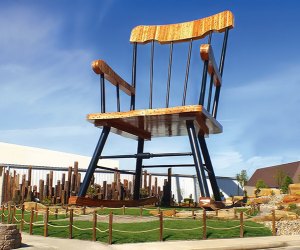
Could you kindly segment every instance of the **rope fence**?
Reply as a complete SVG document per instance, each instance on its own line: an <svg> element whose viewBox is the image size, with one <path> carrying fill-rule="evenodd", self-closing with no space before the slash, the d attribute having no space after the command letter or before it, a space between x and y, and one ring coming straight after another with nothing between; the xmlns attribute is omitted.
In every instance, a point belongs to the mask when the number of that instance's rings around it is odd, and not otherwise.
<svg viewBox="0 0 300 250"><path fill-rule="evenodd" d="M249 213L253 213L252 208L239 212L239 217L236 209L234 212L234 221L238 223L238 225L226 227L218 227L206 224L216 222L219 220L207 219L207 215L211 215L212 213L202 209L201 218L198 214L197 221L203 225L190 228L180 228L164 227L164 221L169 220L179 220L183 219L187 220L195 220L196 218L195 210L179 210L173 209L173 215L170 215L165 212L168 209L152 209L140 207L131 209L139 209L139 214L128 216L131 214L126 214L126 207L120 208L105 208L111 210L108 215L99 215L98 212L104 209L104 208L89 210L85 207L79 209L69 208L67 207L60 211L56 207L54 211L50 211L49 207L39 209L37 205L26 210L23 204L21 207L13 206L6 206L2 205L1 210L1 219L2 223L16 223L20 224L20 230L23 231L25 225L29 226L29 234L33 235L33 227L43 227L44 237L48 237L48 233L49 227L54 228L61 228L68 229L68 235L71 240L73 237L73 230L86 231L92 231L92 240L96 242L97 232L101 234L107 234L108 238L108 244L112 244L113 233L141 234L158 231L158 237L161 242L163 239L164 231L198 231L201 235L203 239L207 239L207 229L214 230L233 230L239 228L240 233L240 237L244 237L244 229L262 229L266 227L262 226L255 226L245 225L245 222L249 220ZM143 216L143 210L156 212L152 215L147 214L147 218L152 218L153 221L158 220L160 226L151 229L137 230L124 230L113 228L113 217L118 218L129 219L141 217ZM80 220L80 217L84 217L84 221L90 221L93 227L81 227L73 224L76 217L75 221ZM272 235L276 235L275 218L275 210L272 210ZM101 222L109 223L107 229L97 227L97 223L100 218ZM191 212L191 215L187 213L187 217L175 217L177 212L187 212ZM67 225L57 225L53 222L57 221L65 221ZM122 215L114 215L113 212L117 209L121 210ZM58 215L65 215L64 219L58 219ZM49 221L49 215L54 216L54 220ZM43 220L38 220L40 215L42 216ZM218 216L218 211L214 211L215 215ZM24 219L26 214L27 221ZM245 220L243 216L247 217Z"/></svg>

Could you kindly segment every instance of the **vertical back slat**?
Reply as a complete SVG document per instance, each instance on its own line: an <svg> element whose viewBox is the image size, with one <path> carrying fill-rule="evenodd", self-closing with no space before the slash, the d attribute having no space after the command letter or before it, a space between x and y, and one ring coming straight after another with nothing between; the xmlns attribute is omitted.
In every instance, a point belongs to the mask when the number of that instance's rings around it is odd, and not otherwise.
<svg viewBox="0 0 300 250"><path fill-rule="evenodd" d="M173 49L173 42L171 42L170 45L169 63L168 70L167 88L166 99L166 108L170 107L169 106L169 102L170 90L170 85L172 69L172 65Z"/></svg>
<svg viewBox="0 0 300 250"><path fill-rule="evenodd" d="M154 40L152 40L151 44L151 48L150 65L150 89L149 104L149 108L152 109L153 93L153 75L154 59Z"/></svg>
<svg viewBox="0 0 300 250"><path fill-rule="evenodd" d="M186 100L186 94L188 81L189 75L190 62L192 49L192 45L193 39L191 39L190 42L189 46L187 62L186 69L185 79L184 86L183 97L182 102L182 106L185 106Z"/></svg>
<svg viewBox="0 0 300 250"><path fill-rule="evenodd" d="M117 103L117 111L120 112L120 93L119 89L120 91L119 84L116 85L116 89Z"/></svg>
<svg viewBox="0 0 300 250"><path fill-rule="evenodd" d="M210 80L209 91L207 105L207 111L210 112L211 100L212 92L213 84L213 80L214 76L212 73Z"/></svg>
<svg viewBox="0 0 300 250"><path fill-rule="evenodd" d="M207 77L208 65L208 61L205 61L204 64L202 79L201 89L199 101L199 105L204 105L205 95L206 89ZM210 97L212 89L213 76L212 75L210 81L209 94L209 98L207 99L210 99ZM212 30L209 34L208 40L208 44L211 44L212 36ZM209 102L210 104L210 101Z"/></svg>
<svg viewBox="0 0 300 250"><path fill-rule="evenodd" d="M133 43L133 52L132 69L132 87L136 88L136 68L137 52L137 43L135 43L137 42ZM132 93L131 98L130 110L135 110L135 94L133 94Z"/></svg>
<svg viewBox="0 0 300 250"><path fill-rule="evenodd" d="M101 112L104 113L105 113L105 81L104 74L101 74L100 77L100 81L101 97Z"/></svg>
<svg viewBox="0 0 300 250"><path fill-rule="evenodd" d="M228 36L229 29L227 28L226 28L224 36L223 44L222 49L220 61L219 71L222 77L223 73L225 59L226 51ZM215 94L213 106L212 114L215 119L217 116L218 105L219 101L220 91L220 87L219 85L216 89Z"/></svg>
<svg viewBox="0 0 300 250"><path fill-rule="evenodd" d="M207 78L208 65L208 61L205 61L204 64L203 71L202 80L201 89L199 101L199 105L203 105L204 103L205 93Z"/></svg>

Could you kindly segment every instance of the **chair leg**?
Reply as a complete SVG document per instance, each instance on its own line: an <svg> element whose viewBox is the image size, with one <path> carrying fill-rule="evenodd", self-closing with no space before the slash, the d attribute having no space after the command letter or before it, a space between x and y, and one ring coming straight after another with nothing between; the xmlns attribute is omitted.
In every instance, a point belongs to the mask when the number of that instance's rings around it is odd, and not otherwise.
<svg viewBox="0 0 300 250"><path fill-rule="evenodd" d="M218 186L214 171L210 157L206 143L204 136L199 134L198 137L199 142L204 160L205 161L205 165L208 171L208 174L212 189L215 201L221 201L220 191Z"/></svg>
<svg viewBox="0 0 300 250"><path fill-rule="evenodd" d="M186 121L186 124L189 138L194 161L198 180L200 189L201 196L204 197L208 197L210 196L206 180L206 178L203 165L201 158L200 151L196 135L195 128L193 122L194 121Z"/></svg>
<svg viewBox="0 0 300 250"><path fill-rule="evenodd" d="M142 163L143 159L141 158L137 158L136 163L135 181L134 186L133 200L139 200L140 196L140 189L141 181ZM140 138L138 140L137 154L142 153L143 153L144 147L144 139Z"/></svg>
<svg viewBox="0 0 300 250"><path fill-rule="evenodd" d="M85 196L90 183L92 177L94 172L97 167L97 164L100 156L102 152L107 139L108 135L110 131L110 127L108 127L104 126L100 137L91 160L85 176L82 185L80 186L80 190L78 194L79 197L83 197Z"/></svg>

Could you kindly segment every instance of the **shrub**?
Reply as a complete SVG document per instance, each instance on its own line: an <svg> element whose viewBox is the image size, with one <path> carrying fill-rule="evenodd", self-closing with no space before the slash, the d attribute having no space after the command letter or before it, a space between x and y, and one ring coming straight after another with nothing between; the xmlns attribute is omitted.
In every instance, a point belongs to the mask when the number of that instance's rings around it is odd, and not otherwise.
<svg viewBox="0 0 300 250"><path fill-rule="evenodd" d="M293 181L291 177L287 176L286 175L283 181L283 183L281 187L281 191L285 194L289 193L288 192L288 189L289 185L293 183Z"/></svg>
<svg viewBox="0 0 300 250"><path fill-rule="evenodd" d="M256 188L259 189L264 188L268 188L267 184L263 181L265 180L260 179L258 180L257 180L256 184Z"/></svg>
<svg viewBox="0 0 300 250"><path fill-rule="evenodd" d="M292 203L288 205L288 209L290 210L294 210L297 209L297 205L293 203Z"/></svg>

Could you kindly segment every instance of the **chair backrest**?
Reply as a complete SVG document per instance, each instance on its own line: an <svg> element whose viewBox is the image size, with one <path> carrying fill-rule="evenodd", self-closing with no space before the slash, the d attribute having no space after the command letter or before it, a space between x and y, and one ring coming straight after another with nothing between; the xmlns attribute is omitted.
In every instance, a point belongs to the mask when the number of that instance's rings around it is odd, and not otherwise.
<svg viewBox="0 0 300 250"><path fill-rule="evenodd" d="M148 107L143 107L152 109L157 98L153 98L154 89L159 89L159 96L162 97L162 92L166 91L163 98L165 103L164 107L175 106L183 106L187 105L187 95L188 87L191 91L193 96L199 96L191 104L197 104L202 105L216 118L224 65L227 43L229 29L233 28L234 24L234 19L233 14L229 11L226 11L201 19L193 21L175 24L150 26L137 26L131 31L130 41L133 45L132 82L132 86L135 90L139 88L139 84L147 84L149 80L149 93L147 93L149 98ZM219 58L220 62L218 67L216 64L212 47L212 33L224 33L223 43L219 46L220 54ZM198 68L200 62L203 66L202 79L190 86L189 82L191 67L191 60L198 60L193 66ZM166 62L165 73L161 64L156 65L157 61L155 55L161 56L166 55L161 60ZM156 74L160 76L164 73L166 80L164 84L154 82ZM177 84L173 85L173 81L178 81L178 77L174 75L179 72L183 74L181 87ZM136 95L132 93L130 108L133 111L136 107ZM171 105L170 94L172 87L175 88L174 94L177 101ZM140 45L150 48L150 53L144 53L137 50ZM186 69L180 70L176 66L175 59L181 61L177 66L181 64ZM155 44L161 45L170 52L164 54L159 46L155 46ZM206 37L208 35L208 41L204 44L197 41ZM207 87L207 72L210 76L210 83ZM174 52L179 52L180 59L175 58ZM200 68L196 72L196 78L201 75ZM197 56L193 55L192 51L196 49L198 50ZM148 70L142 69L145 65L149 66ZM196 41L199 42L199 47L195 46ZM177 45L185 42L186 46ZM183 49L188 50L182 54ZM175 46L180 48L177 51ZM144 101L145 96L141 97ZM194 92L198 89L198 93ZM141 62L139 57L142 57ZM208 95L205 94L208 90Z"/></svg>

